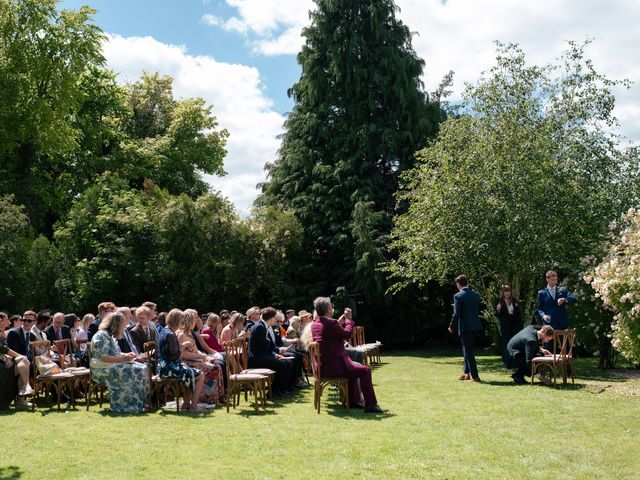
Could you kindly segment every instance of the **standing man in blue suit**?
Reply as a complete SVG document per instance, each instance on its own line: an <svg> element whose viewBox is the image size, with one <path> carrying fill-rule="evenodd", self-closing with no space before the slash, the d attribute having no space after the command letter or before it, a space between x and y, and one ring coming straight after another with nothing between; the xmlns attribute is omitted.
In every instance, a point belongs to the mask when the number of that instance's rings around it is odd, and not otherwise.
<svg viewBox="0 0 640 480"><path fill-rule="evenodd" d="M561 330L570 328L570 324L567 309L567 304L576 302L576 298L571 294L566 286L558 285L558 274L551 270L546 273L547 287L538 292L536 309L544 325L550 325L555 330Z"/></svg>
<svg viewBox="0 0 640 480"><path fill-rule="evenodd" d="M476 382L480 382L475 356L474 346L476 334L482 330L482 326L479 315L480 303L480 295L476 292L468 287L468 281L466 275L460 275L455 280L459 292L454 295L454 312L448 329L449 333L453 333L454 326L457 322L457 330L461 341L464 360L464 373L458 378L461 380L467 380Z"/></svg>

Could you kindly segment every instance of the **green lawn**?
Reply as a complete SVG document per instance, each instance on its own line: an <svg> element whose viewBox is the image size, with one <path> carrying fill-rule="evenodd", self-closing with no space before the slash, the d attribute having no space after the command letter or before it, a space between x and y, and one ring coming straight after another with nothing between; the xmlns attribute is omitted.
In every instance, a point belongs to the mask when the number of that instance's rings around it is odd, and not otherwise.
<svg viewBox="0 0 640 480"><path fill-rule="evenodd" d="M228 414L222 408L206 414L160 412L134 416L113 414L96 406L69 412L45 409L34 412L0 412L0 422L4 446L0 461L0 478L47 479L180 478L184 479L419 478L473 479L480 478L565 479L640 478L640 380L627 380L598 371L591 359L576 361L577 385L564 388L514 386L496 357L479 357L479 368L484 384L457 381L462 360L457 353L424 351L382 355L385 363L373 370L379 404L390 411L386 415L370 416L357 409L345 414L333 394L324 396L321 415L313 410L311 390L256 416L248 403Z"/></svg>

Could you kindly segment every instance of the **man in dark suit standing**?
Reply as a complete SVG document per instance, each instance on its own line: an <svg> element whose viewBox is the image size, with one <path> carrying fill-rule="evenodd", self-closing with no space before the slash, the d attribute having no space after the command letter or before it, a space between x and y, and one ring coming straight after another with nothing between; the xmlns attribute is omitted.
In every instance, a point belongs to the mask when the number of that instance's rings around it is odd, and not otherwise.
<svg viewBox="0 0 640 480"><path fill-rule="evenodd" d="M262 318L255 323L251 330L249 341L249 354L248 359L250 368L268 368L276 372L273 384L273 395L278 396L295 392L294 384L295 380L293 373L293 360L282 356L286 348L281 349L276 346L274 333L272 327L275 323L276 310L270 306L262 310Z"/></svg>
<svg viewBox="0 0 640 480"><path fill-rule="evenodd" d="M480 295L476 292L468 287L468 281L466 275L460 275L455 280L459 292L454 295L454 312L448 330L452 334L455 324L461 341L464 360L464 373L458 378L461 380L467 380L475 382L480 382L475 356L474 346L476 334L482 330L482 326L479 315L480 301Z"/></svg>
<svg viewBox="0 0 640 480"><path fill-rule="evenodd" d="M567 304L576 302L575 296L571 294L566 286L558 285L558 274L554 271L548 271L546 274L547 286L538 292L536 309L544 325L549 325L555 329L566 329L570 328L570 324L567 309Z"/></svg>
<svg viewBox="0 0 640 480"><path fill-rule="evenodd" d="M523 329L519 332L508 342L505 362L505 366L509 369L515 370L512 377L515 383L521 385L527 383L524 377L530 375L532 368L532 359L538 356L550 355L549 351L541 347L539 343L546 343L553 340L554 332L553 328L545 324L539 331L535 326L529 326Z"/></svg>

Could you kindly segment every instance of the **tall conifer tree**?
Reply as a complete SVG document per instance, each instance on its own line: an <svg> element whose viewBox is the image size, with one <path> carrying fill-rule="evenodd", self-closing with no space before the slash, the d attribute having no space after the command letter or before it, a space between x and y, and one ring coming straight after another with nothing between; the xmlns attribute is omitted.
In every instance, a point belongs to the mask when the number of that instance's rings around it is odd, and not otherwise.
<svg viewBox="0 0 640 480"><path fill-rule="evenodd" d="M425 62L414 53L409 28L396 18L397 7L392 0L316 0L317 8L310 14L311 25L302 31L306 41L297 59L302 69L300 80L288 91L296 103L286 122L282 145L276 162L265 166L269 177L258 203L292 208L305 228L308 267L300 270L302 284L318 293L332 293L342 285L351 293L360 292L370 299L384 297L384 287L375 271L390 229L398 174L412 166L414 153L435 133L443 114L437 102L430 101L420 80Z"/></svg>

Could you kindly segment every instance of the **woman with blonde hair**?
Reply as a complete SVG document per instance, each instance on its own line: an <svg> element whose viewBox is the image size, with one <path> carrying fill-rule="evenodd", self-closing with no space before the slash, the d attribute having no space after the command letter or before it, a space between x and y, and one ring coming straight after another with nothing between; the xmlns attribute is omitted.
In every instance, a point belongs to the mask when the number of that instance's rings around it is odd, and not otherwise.
<svg viewBox="0 0 640 480"><path fill-rule="evenodd" d="M220 342L223 346L225 342L232 340L239 337L243 327L246 317L240 313L236 312L231 316L228 324L223 329L220 336Z"/></svg>
<svg viewBox="0 0 640 480"><path fill-rule="evenodd" d="M222 371L219 365L214 364L214 359L205 353L198 350L193 334L193 329L196 324L198 316L197 312L192 309L186 309L184 313L180 327L176 332L177 338L180 345L180 351L181 357L186 364L191 367L197 368L204 373L205 379L199 401L211 404L222 404L224 393L224 386L222 380Z"/></svg>
<svg viewBox="0 0 640 480"><path fill-rule="evenodd" d="M134 360L137 356L133 353L122 353L116 340L122 339L126 323L125 318L121 313L113 312L104 317L91 341L92 345L91 376L96 382L106 385L110 392L110 407L113 412L143 412L149 386L147 366Z"/></svg>
<svg viewBox="0 0 640 480"><path fill-rule="evenodd" d="M217 352L223 352L224 350L219 341L219 339L222 329L223 329L221 319L218 315L214 313L210 313L207 317L206 322L206 326L202 332L202 336L206 343L209 347Z"/></svg>
<svg viewBox="0 0 640 480"><path fill-rule="evenodd" d="M166 315L166 325L160 332L158 336L158 351L159 355L158 372L161 378L171 378L180 379L186 386L185 396L183 408L195 411L201 411L198 406L198 400L200 397L205 378L199 369L190 367L183 362L181 356L181 348L176 333L179 329L184 317L184 313L178 309L173 309Z"/></svg>

